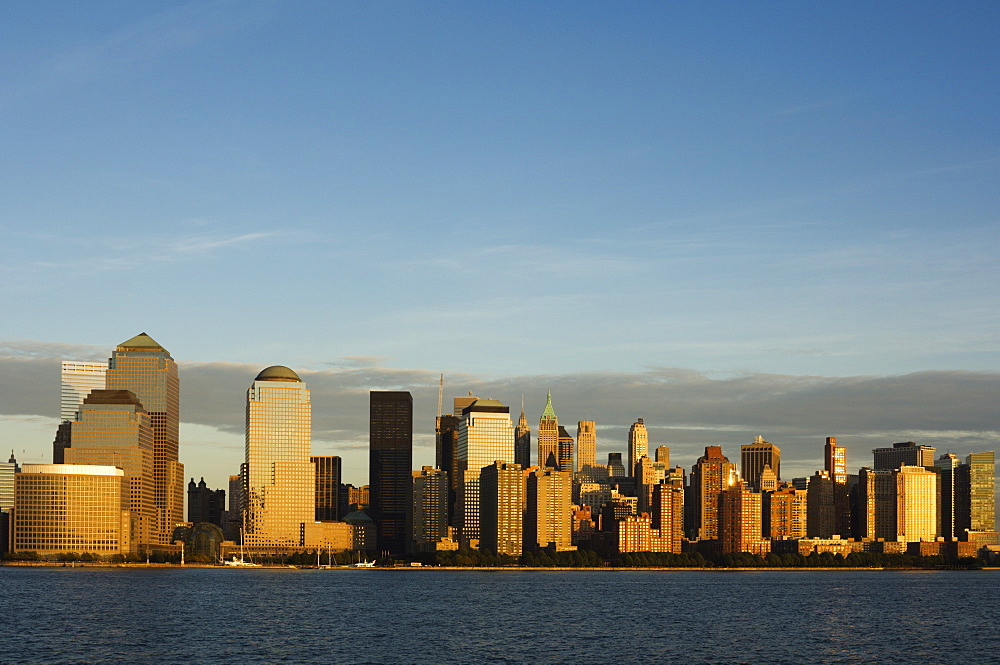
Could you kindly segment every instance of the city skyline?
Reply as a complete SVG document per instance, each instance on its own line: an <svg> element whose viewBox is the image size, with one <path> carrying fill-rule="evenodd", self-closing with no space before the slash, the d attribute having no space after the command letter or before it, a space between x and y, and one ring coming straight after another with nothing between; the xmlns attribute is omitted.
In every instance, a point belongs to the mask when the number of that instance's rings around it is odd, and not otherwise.
<svg viewBox="0 0 1000 665"><path fill-rule="evenodd" d="M242 434L239 394L263 366L293 367L315 391L315 455L343 455L345 481L365 482L367 390L403 390L414 396L414 469L433 462L434 395L441 372L451 396L471 391L516 407L523 393L532 427L550 389L567 432L580 420L596 421L598 457L621 450L629 424L644 417L653 447L666 443L678 459L693 460L706 445L722 445L731 457L757 434L781 447L793 476L824 468L813 442L832 435L854 452L909 439L960 452L993 448L1000 428L989 396L1000 392L1000 310L996 173L1000 165L995 4L896 3L789 7L783 4L549 3L290 6L193 2L179 6L7 7L0 64L3 218L0 222L0 444L28 462L46 463L56 412L52 388L61 360L103 361L122 334L146 329L173 351L185 385L181 460L223 488ZM94 308L114 283L120 307Z"/></svg>

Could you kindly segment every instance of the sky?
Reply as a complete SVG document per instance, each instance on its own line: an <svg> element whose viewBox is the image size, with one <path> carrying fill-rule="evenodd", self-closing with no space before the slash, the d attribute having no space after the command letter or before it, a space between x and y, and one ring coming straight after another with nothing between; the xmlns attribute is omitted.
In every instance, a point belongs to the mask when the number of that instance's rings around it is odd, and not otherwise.
<svg viewBox="0 0 1000 665"><path fill-rule="evenodd" d="M116 344L145 331L170 351L182 369L181 459L189 475L221 488L242 462L245 391L261 368L279 363L297 370L313 391L314 453L343 455L346 482L367 483L367 394L372 389L409 389L415 396L415 466L432 463L438 376L445 375L445 403L469 392L499 399L537 424L548 389L568 430L581 418L598 421L598 455L624 450L628 425L643 416L653 445L671 445L674 463L690 467L705 445L721 445L732 460L758 434L783 448L783 475L808 475L820 467L824 436L838 436L854 468L871 462L869 449L908 439L960 454L997 448L1000 383L1000 207L1000 56L994 40L1000 5L990 2L773 3L533 2L201 2L5 3L0 10L0 442L27 462L48 462L59 406L59 359L106 359Z"/></svg>

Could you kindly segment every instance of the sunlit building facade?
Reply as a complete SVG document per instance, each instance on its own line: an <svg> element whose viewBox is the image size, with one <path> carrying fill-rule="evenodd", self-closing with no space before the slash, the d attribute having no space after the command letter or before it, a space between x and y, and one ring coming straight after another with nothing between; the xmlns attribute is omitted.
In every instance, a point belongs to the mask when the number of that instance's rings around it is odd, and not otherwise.
<svg viewBox="0 0 1000 665"><path fill-rule="evenodd" d="M993 451L973 453L966 457L966 464L969 468L969 523L971 531L991 532L996 530L995 502L994 486L995 460Z"/></svg>
<svg viewBox="0 0 1000 665"><path fill-rule="evenodd" d="M481 469L480 482L479 507L480 548L498 554L520 556L522 552L523 516L524 504L524 480L521 467L511 462L498 461Z"/></svg>
<svg viewBox="0 0 1000 665"><path fill-rule="evenodd" d="M781 451L777 446L764 440L762 436L758 435L751 444L741 445L741 466L742 478L754 491L761 491L761 476L765 467L769 467L776 479L780 479L780 461Z"/></svg>
<svg viewBox="0 0 1000 665"><path fill-rule="evenodd" d="M738 475L735 464L731 463L723 454L720 446L708 446L692 468L689 487L689 497L691 521L688 529L690 539L713 540L719 537L718 499L720 494L738 481Z"/></svg>
<svg viewBox="0 0 1000 665"><path fill-rule="evenodd" d="M553 546L558 551L572 549L572 473L545 468L533 467L524 471L526 487L526 504L524 522L524 543L526 548L531 549Z"/></svg>
<svg viewBox="0 0 1000 665"><path fill-rule="evenodd" d="M271 366L259 372L247 394L245 461L246 512L245 543L253 547L298 547L303 545L304 524L315 522L315 466L310 460L311 432L311 411L310 392L294 371L284 366Z"/></svg>
<svg viewBox="0 0 1000 665"><path fill-rule="evenodd" d="M594 421L585 420L578 422L576 442L576 472L584 471L588 467L596 465L596 425Z"/></svg>
<svg viewBox="0 0 1000 665"><path fill-rule="evenodd" d="M937 473L921 466L902 465L895 473L897 496L897 540L907 542L929 541L937 538L940 533L939 502L939 477Z"/></svg>
<svg viewBox="0 0 1000 665"><path fill-rule="evenodd" d="M154 436L149 417L136 395L127 390L101 390L90 391L81 405L76 420L72 421L72 446L64 450L64 460L66 465L114 466L123 470L122 489L125 504L122 508L129 511L131 522L128 540L137 551L160 542L156 533L158 521L155 499L154 456Z"/></svg>
<svg viewBox="0 0 1000 665"><path fill-rule="evenodd" d="M479 399L464 408L459 430L458 445L458 456L462 477L458 501L461 518L461 537L463 544L472 547L477 546L480 536L480 519L479 480L482 469L497 462L512 462L514 453L514 430L508 407L496 400L488 399Z"/></svg>
<svg viewBox="0 0 1000 665"><path fill-rule="evenodd" d="M12 549L17 552L34 551L43 555L63 553L86 553L107 556L130 552L129 525L128 500L122 497L127 493L123 471L115 466L71 464L59 465L25 464L16 476L12 534Z"/></svg>
<svg viewBox="0 0 1000 665"><path fill-rule="evenodd" d="M648 456L648 432L643 418L638 418L636 422L631 425L628 435L628 453L629 465L627 471L630 476L634 475L637 461L641 458Z"/></svg>
<svg viewBox="0 0 1000 665"><path fill-rule="evenodd" d="M154 502L157 518L151 535L153 543L170 544L174 526L184 521L184 467L179 461L179 381L176 364L167 350L144 332L116 346L110 359L106 377L106 388L110 390L128 390L135 394L149 416L153 434L153 486Z"/></svg>
<svg viewBox="0 0 1000 665"><path fill-rule="evenodd" d="M559 429L558 420L552 404L551 392L548 392L545 407L539 421L538 436L538 467L544 467L559 468Z"/></svg>

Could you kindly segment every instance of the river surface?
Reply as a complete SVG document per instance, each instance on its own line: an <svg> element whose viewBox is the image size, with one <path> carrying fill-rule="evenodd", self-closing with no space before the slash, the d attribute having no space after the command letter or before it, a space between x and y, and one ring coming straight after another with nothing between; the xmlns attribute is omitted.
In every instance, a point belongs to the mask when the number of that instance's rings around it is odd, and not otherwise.
<svg viewBox="0 0 1000 665"><path fill-rule="evenodd" d="M0 567L0 663L123 664L199 663L246 665L274 663L714 663L790 664L809 663L1000 663L1000 571L763 571L755 572L467 571L48 568Z"/></svg>

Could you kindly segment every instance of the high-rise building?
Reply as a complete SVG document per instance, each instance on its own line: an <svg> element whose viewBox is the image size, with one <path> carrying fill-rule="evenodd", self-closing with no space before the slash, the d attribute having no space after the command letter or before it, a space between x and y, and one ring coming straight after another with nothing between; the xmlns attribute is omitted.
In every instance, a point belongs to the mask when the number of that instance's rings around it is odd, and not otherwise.
<svg viewBox="0 0 1000 665"><path fill-rule="evenodd" d="M835 534L840 535L837 528L836 497L836 484L825 470L817 472L809 478L807 501L807 537L829 539Z"/></svg>
<svg viewBox="0 0 1000 665"><path fill-rule="evenodd" d="M514 428L510 418L509 408L495 399L479 399L465 408L460 426L458 444L458 455L462 480L458 502L461 519L461 538L463 543L470 547L477 546L480 538L480 521L479 480L482 469L497 462L512 462L514 451Z"/></svg>
<svg viewBox="0 0 1000 665"><path fill-rule="evenodd" d="M684 492L683 483L678 484L665 480L653 486L651 514L651 528L659 532L659 536L662 541L662 547L655 551L662 551L676 553L681 553L683 531L684 509Z"/></svg>
<svg viewBox="0 0 1000 665"><path fill-rule="evenodd" d="M558 420L552 405L551 392L548 392L546 404L540 419L538 433L538 467L559 468L559 429Z"/></svg>
<svg viewBox="0 0 1000 665"><path fill-rule="evenodd" d="M608 453L608 474L609 478L622 478L628 475L622 461L622 453Z"/></svg>
<svg viewBox="0 0 1000 665"><path fill-rule="evenodd" d="M515 433L515 463L518 464L523 468L527 468L531 466L530 460L531 454L531 432L527 422L523 404L523 396L522 398L522 407Z"/></svg>
<svg viewBox="0 0 1000 665"><path fill-rule="evenodd" d="M881 448L873 450L874 461L873 468L877 470L895 470L904 465L930 467L934 465L934 459L935 447L919 445L911 441L893 443L892 448Z"/></svg>
<svg viewBox="0 0 1000 665"><path fill-rule="evenodd" d="M179 461L179 382L176 364L167 350L144 332L117 346L110 359L106 377L106 389L111 390L128 390L135 394L149 416L153 434L153 495L157 518L152 534L153 543L170 544L174 527L183 520L184 490L184 470Z"/></svg>
<svg viewBox="0 0 1000 665"><path fill-rule="evenodd" d="M895 473L897 503L896 507L897 521L897 530L896 539L903 542L918 542L922 540L935 540L940 533L939 502L939 475L926 467L902 465Z"/></svg>
<svg viewBox="0 0 1000 665"><path fill-rule="evenodd" d="M253 548L293 548L303 546L304 524L315 522L315 466L310 460L311 436L311 410L310 391L293 370L283 366L272 366L260 371L247 393L245 488L245 542Z"/></svg>
<svg viewBox="0 0 1000 665"><path fill-rule="evenodd" d="M655 450L655 462L662 463L666 468L670 468L670 448L667 446L658 446Z"/></svg>
<svg viewBox="0 0 1000 665"><path fill-rule="evenodd" d="M211 490L203 478L196 484L193 478L189 482L187 491L188 499L188 516L187 521L193 524L204 523L211 523L223 528L223 517L225 512L226 490Z"/></svg>
<svg viewBox="0 0 1000 665"><path fill-rule="evenodd" d="M12 449L9 460L5 463L0 463L0 511L8 512L12 509L14 504L15 485L15 475L19 470L14 454ZM4 544L0 542L0 547Z"/></svg>
<svg viewBox="0 0 1000 665"><path fill-rule="evenodd" d="M137 551L161 542L156 534L158 512L155 501L154 435L149 416L135 394L127 390L102 390L92 390L80 407L76 420L72 421L72 445L64 451L64 462L69 465L114 466L123 470L122 488L125 504L121 509L130 512L130 529L127 540Z"/></svg>
<svg viewBox="0 0 1000 665"><path fill-rule="evenodd" d="M772 491L764 492L762 496L763 537L778 540L799 539L807 537L806 523L807 511L807 491L785 486Z"/></svg>
<svg viewBox="0 0 1000 665"><path fill-rule="evenodd" d="M897 535L897 489L894 471L883 469L878 470L865 467L859 470L855 505L854 536L859 538L895 540Z"/></svg>
<svg viewBox="0 0 1000 665"><path fill-rule="evenodd" d="M972 453L966 457L966 464L969 468L969 530L974 531L996 531L994 481L994 470L995 466L994 451L989 451L978 453Z"/></svg>
<svg viewBox="0 0 1000 665"><path fill-rule="evenodd" d="M558 428L558 448L557 469L564 472L568 472L572 473L574 469L575 447L573 438L561 424Z"/></svg>
<svg viewBox="0 0 1000 665"><path fill-rule="evenodd" d="M77 412L84 399L93 390L105 389L105 379L108 366L107 362L61 361L61 397L60 422L75 421Z"/></svg>
<svg viewBox="0 0 1000 665"><path fill-rule="evenodd" d="M572 473L546 468L533 467L524 472L526 480L526 506L524 518L524 547L530 549L553 546L557 552L572 549Z"/></svg>
<svg viewBox="0 0 1000 665"><path fill-rule="evenodd" d="M449 525L457 526L459 521L456 516L456 504L461 476L459 460L457 455L458 437L461 418L450 414L444 414L438 420L436 467L446 472L449 487L447 508Z"/></svg>
<svg viewBox="0 0 1000 665"><path fill-rule="evenodd" d="M228 475L228 506L223 526L224 535L227 540L239 543L243 541L244 498L244 471L237 475ZM242 468L246 464L241 464Z"/></svg>
<svg viewBox="0 0 1000 665"><path fill-rule="evenodd" d="M780 448L764 440L762 436L758 435L754 439L753 443L741 446L741 468L743 480L755 491L761 491L761 475L765 466L769 466L776 478L780 478Z"/></svg>
<svg viewBox="0 0 1000 665"><path fill-rule="evenodd" d="M520 556L522 551L523 516L524 504L524 480L521 467L511 462L496 461L492 464L482 468L479 480L479 514L480 548L491 552L513 556Z"/></svg>
<svg viewBox="0 0 1000 665"><path fill-rule="evenodd" d="M956 527L956 491L957 471L961 463L958 457L950 452L940 456L935 463L941 478L941 535L946 539L956 538L958 534Z"/></svg>
<svg viewBox="0 0 1000 665"><path fill-rule="evenodd" d="M584 471L587 467L596 465L596 426L594 421L578 421L576 445L577 443L577 459L576 472Z"/></svg>
<svg viewBox="0 0 1000 665"><path fill-rule="evenodd" d="M337 456L311 456L310 461L314 464L315 472L315 521L321 521L340 520L341 457Z"/></svg>
<svg viewBox="0 0 1000 665"><path fill-rule="evenodd" d="M714 540L719 537L718 498L722 491L734 485L738 480L736 465L732 463L722 453L721 446L708 446L692 468L689 489L690 500L686 502L690 507L690 524L688 529L691 539L706 540Z"/></svg>
<svg viewBox="0 0 1000 665"><path fill-rule="evenodd" d="M34 551L44 555L69 552L97 554L104 556L127 553L132 549L128 539L130 530L127 493L123 470L115 466L74 464L55 465L26 464L16 476L12 547L13 551Z"/></svg>
<svg viewBox="0 0 1000 665"><path fill-rule="evenodd" d="M638 418L636 422L631 425L628 436L629 475L633 475L635 466L639 459L648 455L648 433L643 418Z"/></svg>
<svg viewBox="0 0 1000 665"><path fill-rule="evenodd" d="M722 553L732 553L745 552L762 555L770 552L770 540L762 538L762 504L761 494L753 491L744 483L736 483L721 492L719 496L719 537Z"/></svg>
<svg viewBox="0 0 1000 665"><path fill-rule="evenodd" d="M836 437L827 437L824 451L825 465L825 469L834 482L843 484L847 483L848 478L845 447L837 445L837 441Z"/></svg>
<svg viewBox="0 0 1000 665"><path fill-rule="evenodd" d="M448 537L448 476L444 470L423 465L421 471L411 471L413 485L412 489L411 534L411 551L433 551L435 544Z"/></svg>
<svg viewBox="0 0 1000 665"><path fill-rule="evenodd" d="M409 506L412 499L412 395L405 391L370 391L370 514L376 525L378 549L393 554L405 554L409 539L407 532Z"/></svg>

